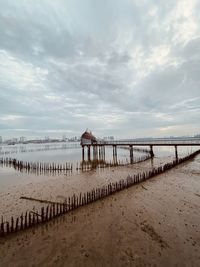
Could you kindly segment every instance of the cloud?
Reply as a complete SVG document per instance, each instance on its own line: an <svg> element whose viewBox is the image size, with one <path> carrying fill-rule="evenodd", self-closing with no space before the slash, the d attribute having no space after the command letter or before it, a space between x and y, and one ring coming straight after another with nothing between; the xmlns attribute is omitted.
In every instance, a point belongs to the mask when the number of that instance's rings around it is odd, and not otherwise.
<svg viewBox="0 0 200 267"><path fill-rule="evenodd" d="M200 60L200 16L197 11L200 6L200 2L193 0L180 0L175 2L171 0L165 2L152 0L148 1L116 0L101 1L93 0L60 0L56 1L42 0L18 1L0 0L0 104L0 135L7 136L18 136L22 134L33 136L40 136L44 133L60 136L61 132L79 135L85 128L89 127L99 135L114 135L121 137L143 136L185 133L191 133L200 131L199 119L200 111L200 80L199 76Z"/></svg>

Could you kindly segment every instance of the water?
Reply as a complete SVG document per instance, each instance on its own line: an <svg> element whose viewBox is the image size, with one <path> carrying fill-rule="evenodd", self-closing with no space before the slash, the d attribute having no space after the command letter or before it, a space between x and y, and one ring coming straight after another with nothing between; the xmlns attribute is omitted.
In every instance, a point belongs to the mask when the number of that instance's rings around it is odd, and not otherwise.
<svg viewBox="0 0 200 267"><path fill-rule="evenodd" d="M82 161L82 149L79 143L75 142L72 143L58 143L36 144L1 146L0 149L0 157L8 157L15 158L19 160L31 162L40 162L51 163L53 162L62 164L67 162L74 163ZM125 160L129 161L129 149L118 148L118 160ZM113 154L112 147L106 147L106 160L107 162L113 159ZM142 154L138 152L134 152L136 157ZM85 155L87 159L87 148L85 148ZM93 152L91 148L91 156Z"/></svg>
<svg viewBox="0 0 200 267"><path fill-rule="evenodd" d="M35 162L50 163L63 164L68 163L73 164L75 170L75 166L82 161L82 148L79 143L74 142L68 143L27 144L28 145L6 145L0 146L0 158L13 158L27 162ZM63 173L51 173L40 175L25 171L25 170L20 171L13 168L0 165L0 191L5 191L6 187L13 185L17 185L26 183L32 181L37 182L54 175L55 179L59 175L63 175ZM126 163L130 162L129 154L129 150L120 148L118 150L118 161ZM113 154L112 147L107 147L105 161L109 162L113 160ZM136 159L145 153L135 152L134 154ZM87 159L87 151L85 148L85 154ZM71 175L68 171L67 175ZM91 150L91 156L92 154L92 148Z"/></svg>
<svg viewBox="0 0 200 267"><path fill-rule="evenodd" d="M6 157L17 158L18 160L37 162L37 161L44 162L52 162L52 161L56 162L63 163L67 161L73 162L74 160L80 161L81 153L81 148L79 143L78 143L72 142L74 143L55 143L35 144L19 145L1 146L0 149L0 156L2 157Z"/></svg>

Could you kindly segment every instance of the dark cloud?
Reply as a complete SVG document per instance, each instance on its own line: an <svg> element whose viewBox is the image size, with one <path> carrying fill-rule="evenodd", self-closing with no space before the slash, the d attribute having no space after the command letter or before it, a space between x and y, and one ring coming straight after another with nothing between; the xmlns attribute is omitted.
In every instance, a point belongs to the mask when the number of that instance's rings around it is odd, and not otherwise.
<svg viewBox="0 0 200 267"><path fill-rule="evenodd" d="M22 1L0 0L0 135L18 136L22 134L31 136L46 133L59 136L63 133L80 134L87 126L100 135L113 134L120 137L182 134L200 131L199 119L200 111L200 80L199 76L200 62L200 17L197 11L199 5L198 1L181 0L177 1L154 1L108 0L103 1L91 0L65 0L52 1L46 0Z"/></svg>

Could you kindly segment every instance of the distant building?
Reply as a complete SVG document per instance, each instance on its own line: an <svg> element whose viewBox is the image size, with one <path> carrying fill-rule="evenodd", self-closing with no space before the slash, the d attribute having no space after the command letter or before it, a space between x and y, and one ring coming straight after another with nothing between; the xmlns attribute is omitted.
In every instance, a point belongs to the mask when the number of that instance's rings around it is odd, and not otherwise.
<svg viewBox="0 0 200 267"><path fill-rule="evenodd" d="M20 144L21 143L25 142L26 138L23 136L21 136L19 140Z"/></svg>
<svg viewBox="0 0 200 267"><path fill-rule="evenodd" d="M75 137L68 138L68 141L71 142L76 142L80 141L80 137L75 136Z"/></svg>
<svg viewBox="0 0 200 267"><path fill-rule="evenodd" d="M107 136L102 138L104 139L102 140L107 141L113 141L114 139L114 137L112 136Z"/></svg>
<svg viewBox="0 0 200 267"><path fill-rule="evenodd" d="M17 138L13 138L8 140L5 142L9 145L16 145L14 144L18 143L18 139Z"/></svg>
<svg viewBox="0 0 200 267"><path fill-rule="evenodd" d="M45 139L44 139L47 143L50 139L49 136L45 136Z"/></svg>
<svg viewBox="0 0 200 267"><path fill-rule="evenodd" d="M96 137L93 135L91 131L86 130L82 135L81 138L81 145L90 145L96 143L97 141Z"/></svg>
<svg viewBox="0 0 200 267"><path fill-rule="evenodd" d="M3 141L2 136L0 136L0 145Z"/></svg>

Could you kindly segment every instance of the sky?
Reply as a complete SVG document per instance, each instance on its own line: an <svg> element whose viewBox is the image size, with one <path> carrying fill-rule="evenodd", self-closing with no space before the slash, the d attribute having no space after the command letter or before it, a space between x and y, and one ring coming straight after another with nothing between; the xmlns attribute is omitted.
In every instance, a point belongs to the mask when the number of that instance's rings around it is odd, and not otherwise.
<svg viewBox="0 0 200 267"><path fill-rule="evenodd" d="M55 0L0 0L0 135L4 138L25 136L30 138L47 136L56 137L81 135L87 127L98 137L112 135L118 138L128 138L154 136L156 137L200 134L200 0Z"/></svg>

